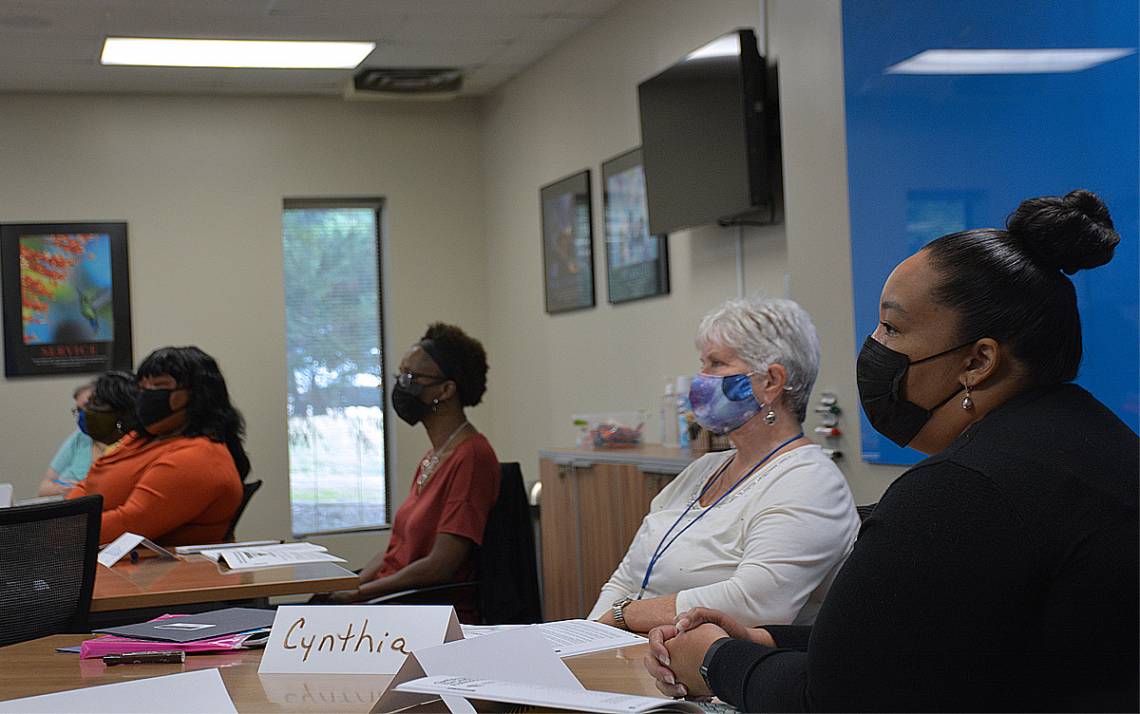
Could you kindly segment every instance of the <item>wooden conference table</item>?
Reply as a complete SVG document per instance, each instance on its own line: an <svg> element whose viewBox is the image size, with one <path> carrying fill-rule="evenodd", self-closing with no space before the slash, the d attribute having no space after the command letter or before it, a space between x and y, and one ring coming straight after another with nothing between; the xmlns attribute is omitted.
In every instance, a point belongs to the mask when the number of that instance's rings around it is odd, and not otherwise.
<svg viewBox="0 0 1140 714"><path fill-rule="evenodd" d="M272 596L321 593L357 587L358 575L334 563L323 562L292 565L241 572L231 571L199 555L190 555L172 561L155 558L142 558L136 563L123 561L110 568L98 566L91 607L91 612L100 612L236 600L264 598Z"/></svg>
<svg viewBox="0 0 1140 714"><path fill-rule="evenodd" d="M56 653L55 647L77 646L90 635L58 635L0 648L0 701L200 669L218 668L237 712L368 712L390 680L390 675L257 675L262 650L253 650L215 655L194 655L181 665L121 665L108 668L98 659L80 660L77 654ZM564 661L586 688L649 696L661 696L642 664L648 645L636 646L568 658Z"/></svg>

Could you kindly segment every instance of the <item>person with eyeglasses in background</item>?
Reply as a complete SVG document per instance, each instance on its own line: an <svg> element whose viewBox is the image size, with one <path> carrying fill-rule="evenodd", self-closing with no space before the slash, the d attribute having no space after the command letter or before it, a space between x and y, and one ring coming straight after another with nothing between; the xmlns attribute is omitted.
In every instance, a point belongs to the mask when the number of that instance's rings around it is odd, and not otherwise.
<svg viewBox="0 0 1140 714"><path fill-rule="evenodd" d="M435 322L401 359L391 394L392 407L398 417L411 426L422 425L432 445L416 468L409 495L395 514L389 545L360 571L360 584L356 589L336 592L322 601L332 603L355 603L403 590L474 579L474 547L481 545L488 516L498 497L501 467L491 444L467 419L464 409L479 404L486 390L487 360L483 345L456 326ZM479 622L474 592L463 591L450 600L462 622Z"/></svg>
<svg viewBox="0 0 1140 714"><path fill-rule="evenodd" d="M37 496L63 496L79 481L85 477L93 461L101 455L105 445L95 441L78 426L59 447L48 468L38 490ZM94 390L94 382L88 382L77 387L73 392L74 405L70 411L77 422Z"/></svg>

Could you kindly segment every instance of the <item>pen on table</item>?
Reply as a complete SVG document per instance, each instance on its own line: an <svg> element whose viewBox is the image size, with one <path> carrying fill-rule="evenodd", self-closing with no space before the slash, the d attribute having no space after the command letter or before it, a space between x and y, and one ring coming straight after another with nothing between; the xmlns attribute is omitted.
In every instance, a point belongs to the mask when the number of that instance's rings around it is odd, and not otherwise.
<svg viewBox="0 0 1140 714"><path fill-rule="evenodd" d="M102 657L104 664L108 666L123 664L180 664L185 662L186 652L179 650L170 651L155 651L115 654L109 654Z"/></svg>

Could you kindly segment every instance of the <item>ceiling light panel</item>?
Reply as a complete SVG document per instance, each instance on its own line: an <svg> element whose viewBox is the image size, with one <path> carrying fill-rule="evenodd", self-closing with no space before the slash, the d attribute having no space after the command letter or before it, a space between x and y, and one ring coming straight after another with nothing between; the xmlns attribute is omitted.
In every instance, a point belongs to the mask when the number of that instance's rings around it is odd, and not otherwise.
<svg viewBox="0 0 1140 714"><path fill-rule="evenodd" d="M1068 73L1082 71L1135 53L1135 48L1075 48L1071 49L929 49L885 69L886 74L955 75Z"/></svg>
<svg viewBox="0 0 1140 714"><path fill-rule="evenodd" d="M107 65L240 68L329 69L352 69L361 63L375 49L375 43L367 42L282 41L272 40L219 40L109 37L105 40L100 63Z"/></svg>

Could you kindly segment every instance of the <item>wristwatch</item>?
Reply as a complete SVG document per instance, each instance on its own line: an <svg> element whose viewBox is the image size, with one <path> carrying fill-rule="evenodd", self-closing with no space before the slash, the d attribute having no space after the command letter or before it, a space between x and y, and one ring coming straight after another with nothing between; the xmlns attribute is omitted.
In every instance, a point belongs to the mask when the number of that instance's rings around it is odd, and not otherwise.
<svg viewBox="0 0 1140 714"><path fill-rule="evenodd" d="M712 684L709 680L709 668L716 653L719 648L732 640L728 637L723 637L712 644L708 649L698 669L699 673L707 688L713 692Z"/></svg>
<svg viewBox="0 0 1140 714"><path fill-rule="evenodd" d="M633 601L632 597L628 595L612 603L612 614L617 626L623 629L630 630L624 618L624 608Z"/></svg>

